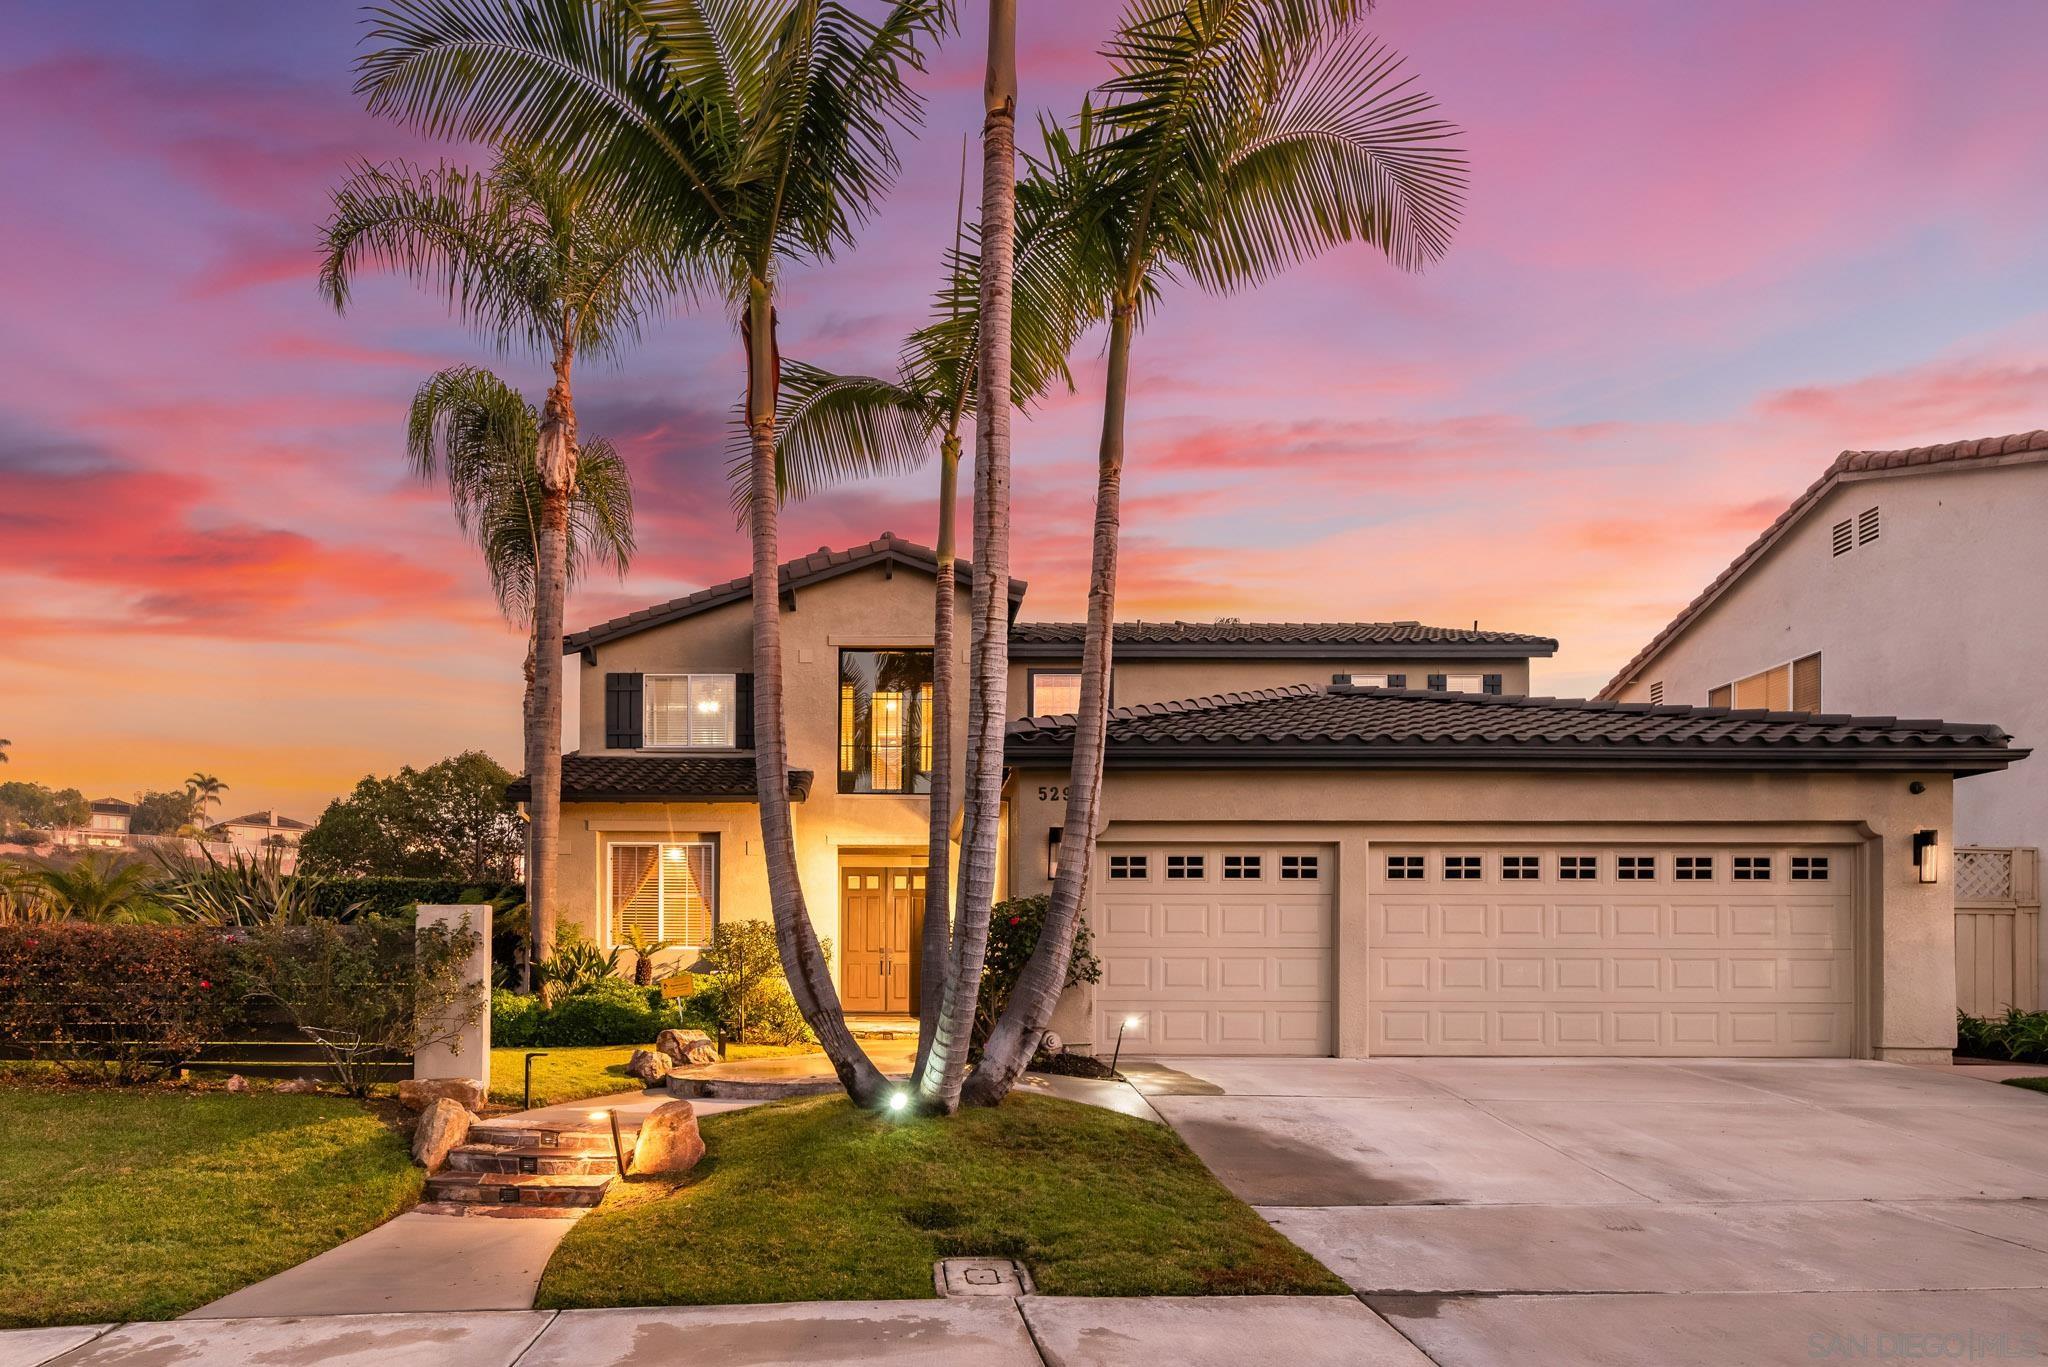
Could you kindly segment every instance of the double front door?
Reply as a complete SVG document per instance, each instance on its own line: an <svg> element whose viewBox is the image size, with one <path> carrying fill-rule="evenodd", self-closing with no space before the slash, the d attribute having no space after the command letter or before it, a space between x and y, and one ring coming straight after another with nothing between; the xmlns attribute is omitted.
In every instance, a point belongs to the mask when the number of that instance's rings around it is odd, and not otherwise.
<svg viewBox="0 0 2048 1367"><path fill-rule="evenodd" d="M842 919L844 946L843 1007L851 1013L907 1013L914 1010L919 988L916 961L926 898L926 874L923 868L843 868L842 873Z"/></svg>

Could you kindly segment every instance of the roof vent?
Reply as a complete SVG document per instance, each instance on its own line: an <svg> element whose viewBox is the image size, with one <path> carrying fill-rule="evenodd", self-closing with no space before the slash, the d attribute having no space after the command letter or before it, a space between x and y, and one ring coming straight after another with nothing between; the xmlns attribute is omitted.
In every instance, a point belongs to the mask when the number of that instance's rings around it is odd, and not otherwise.
<svg viewBox="0 0 2048 1367"><path fill-rule="evenodd" d="M1853 547L1853 527L1851 521L1844 520L1835 524L1832 529L1832 555L1837 556L1848 552Z"/></svg>
<svg viewBox="0 0 2048 1367"><path fill-rule="evenodd" d="M1874 506L1861 513L1858 520L1858 544L1866 544L1879 538L1880 530L1880 509Z"/></svg>

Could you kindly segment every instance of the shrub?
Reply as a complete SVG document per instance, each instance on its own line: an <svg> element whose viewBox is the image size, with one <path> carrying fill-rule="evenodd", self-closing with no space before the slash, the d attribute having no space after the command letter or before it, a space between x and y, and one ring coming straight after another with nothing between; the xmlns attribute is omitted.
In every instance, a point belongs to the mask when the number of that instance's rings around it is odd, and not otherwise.
<svg viewBox="0 0 2048 1367"><path fill-rule="evenodd" d="M523 1048L533 1046L542 1008L537 997L501 989L493 990L491 997L490 1016L491 1041L494 1047Z"/></svg>
<svg viewBox="0 0 2048 1367"><path fill-rule="evenodd" d="M544 1001L552 1002L595 986L612 975L623 951L617 948L608 955L583 937L581 930L573 925L564 925L559 928L554 952L535 966L535 985Z"/></svg>
<svg viewBox="0 0 2048 1367"><path fill-rule="evenodd" d="M247 856L231 849L225 861L203 846L198 856L159 849L155 855L163 873L151 891L155 900L185 921L207 925L240 926L304 922L313 916L312 882L281 871L281 861L272 855Z"/></svg>
<svg viewBox="0 0 2048 1367"><path fill-rule="evenodd" d="M2048 1063L2048 1011L2027 1012L2010 1007L2003 1017L1981 1018L1958 1012L1958 1051L1966 1056L2007 1060L2026 1063Z"/></svg>
<svg viewBox="0 0 2048 1367"><path fill-rule="evenodd" d="M706 971L698 975L703 985L686 1000L683 1016L731 1042L784 1045L813 1042L814 1038L795 1003L784 977L772 923L758 919L718 923L701 958ZM824 944L826 960L830 958L830 942Z"/></svg>
<svg viewBox="0 0 2048 1367"><path fill-rule="evenodd" d="M463 880L393 876L334 876L309 880L311 911L314 916L337 920L352 920L360 917L410 915L417 905L465 905L489 902L498 907L524 903L524 885L517 882L467 882Z"/></svg>
<svg viewBox="0 0 2048 1367"><path fill-rule="evenodd" d="M445 926L418 929L410 922L376 919L345 926L329 921L260 927L243 941L244 982L251 996L275 1004L301 1033L319 1045L337 1079L352 1095L366 1096L383 1063L428 1046L452 1041L483 1011L485 985L464 978L466 959L479 943L475 930Z"/></svg>
<svg viewBox="0 0 2048 1367"><path fill-rule="evenodd" d="M1049 907L1049 897L1041 895L1013 899L997 904L992 914L984 968L977 1003L971 1050L976 1056L1007 1005L1024 968L1038 942ZM1064 983L1067 988L1101 981L1101 965L1092 951L1092 936L1085 918L1076 924L1073 948Z"/></svg>
<svg viewBox="0 0 2048 1367"><path fill-rule="evenodd" d="M200 928L72 924L0 925L0 1041L33 1058L54 1060L75 1079L136 1084L162 1077L244 1017L233 944L218 931Z"/></svg>
<svg viewBox="0 0 2048 1367"><path fill-rule="evenodd" d="M622 978L607 977L588 984L549 1007L539 997L500 990L491 995L493 1046L516 1048L574 1047L600 1045L649 1045L661 1030L679 1024L675 1010L662 1001L659 991L639 987Z"/></svg>

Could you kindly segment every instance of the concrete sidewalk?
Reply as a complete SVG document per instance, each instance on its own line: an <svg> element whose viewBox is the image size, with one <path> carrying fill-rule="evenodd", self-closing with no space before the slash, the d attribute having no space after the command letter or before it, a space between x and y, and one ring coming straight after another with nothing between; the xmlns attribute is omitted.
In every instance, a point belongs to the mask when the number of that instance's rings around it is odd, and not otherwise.
<svg viewBox="0 0 2048 1367"><path fill-rule="evenodd" d="M686 1362L728 1367L805 1367L822 1362L945 1367L1155 1367L1372 1367L1429 1362L1357 1299L1341 1296L1114 1299L1040 1297L539 1312L415 1314L201 1320L0 1333L0 1367L161 1367L232 1362L278 1367L640 1367Z"/></svg>

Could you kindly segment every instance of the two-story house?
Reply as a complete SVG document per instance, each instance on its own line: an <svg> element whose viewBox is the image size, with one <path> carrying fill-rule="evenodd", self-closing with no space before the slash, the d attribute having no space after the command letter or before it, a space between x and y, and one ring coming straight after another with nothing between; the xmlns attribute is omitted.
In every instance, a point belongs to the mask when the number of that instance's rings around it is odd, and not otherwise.
<svg viewBox="0 0 2048 1367"><path fill-rule="evenodd" d="M1953 1032L1953 987L1918 952L1929 925L1951 914L1928 851L1947 839L1951 781L2019 758L1995 728L1932 723L1748 721L1681 707L1633 707L1526 697L1530 661L1556 649L1547 637L1391 623L1132 623L1118 626L1102 829L1087 911L1104 981L1065 1000L1055 1027L1074 1045L1106 1047L1122 1024L1128 1053L1826 1054L1944 1059ZM632 928L694 948L720 919L768 916L751 747L751 588L739 578L568 636L580 664L579 746L564 759L561 873L564 917L606 944ZM917 1001L930 757L933 553L888 535L851 551L822 550L781 567L786 702L800 871L819 933L833 940L841 999L851 1012L907 1012ZM1078 639L1074 625L1013 623L1012 723L1006 745L1002 894L1043 891L1058 866ZM962 565L958 642L966 661L968 570Z"/></svg>

